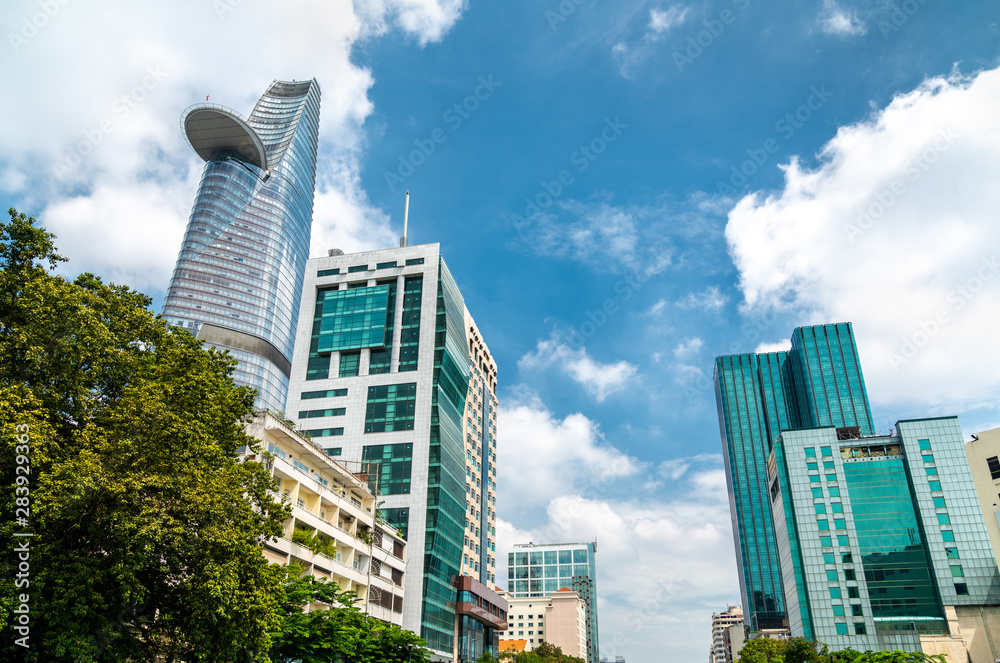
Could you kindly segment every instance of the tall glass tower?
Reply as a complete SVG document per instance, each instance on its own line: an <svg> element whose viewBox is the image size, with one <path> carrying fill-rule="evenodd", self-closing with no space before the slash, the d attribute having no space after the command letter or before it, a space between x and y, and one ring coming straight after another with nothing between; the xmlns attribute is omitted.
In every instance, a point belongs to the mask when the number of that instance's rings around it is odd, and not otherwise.
<svg viewBox="0 0 1000 663"><path fill-rule="evenodd" d="M258 407L282 412L285 408L300 297L310 241L317 152L320 90L316 80L300 82L275 81L261 97L246 120L233 111L214 105L197 105L186 110L181 120L190 146L207 162L162 311L170 325L183 327L210 345L229 350L240 362L233 378L258 390Z"/></svg>
<svg viewBox="0 0 1000 663"><path fill-rule="evenodd" d="M768 495L766 464L773 444L783 430L820 426L848 427L866 435L873 434L874 427L852 327L850 322L794 329L788 352L717 356L714 377L729 497L745 618L753 630L782 627L785 616L780 567Z"/></svg>

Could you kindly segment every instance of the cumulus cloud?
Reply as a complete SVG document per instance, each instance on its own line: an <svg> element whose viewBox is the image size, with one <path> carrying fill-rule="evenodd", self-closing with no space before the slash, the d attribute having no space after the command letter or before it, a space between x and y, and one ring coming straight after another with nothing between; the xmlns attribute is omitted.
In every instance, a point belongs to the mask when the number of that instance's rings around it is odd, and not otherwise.
<svg viewBox="0 0 1000 663"><path fill-rule="evenodd" d="M619 66L619 73L625 78L630 78L633 68L649 59L656 52L658 43L675 28L683 24L689 12L687 8L680 5L674 5L665 9L657 8L652 8L649 13L649 21L643 34L631 44L624 40L615 43L612 47L612 55Z"/></svg>
<svg viewBox="0 0 1000 663"><path fill-rule="evenodd" d="M647 498L608 499L600 496L562 495L547 501L544 521L535 527L519 527L505 520L498 521L498 548L509 551L514 543L539 543L597 540L597 579L602 656L624 655L628 658L655 660L656 652L647 650L654 641L666 640L675 644L671 655L681 660L696 660L704 652L704 639L690 636L704 630L706 615L738 594L734 548L723 471L706 463L701 470L677 477L688 493L683 498L663 500ZM497 575L500 586L506 586L507 560L500 554ZM714 464L722 464L716 455Z"/></svg>
<svg viewBox="0 0 1000 663"><path fill-rule="evenodd" d="M865 25L855 12L844 9L834 0L824 0L823 7L818 19L820 29L824 32L839 36L847 36L862 35L866 33Z"/></svg>
<svg viewBox="0 0 1000 663"><path fill-rule="evenodd" d="M754 353L770 353L790 350L791 346L790 340L786 340L770 343L766 342L760 343L754 351Z"/></svg>
<svg viewBox="0 0 1000 663"><path fill-rule="evenodd" d="M604 401L607 396L624 388L637 372L637 366L623 360L611 363L601 363L591 358L584 347L575 350L563 342L555 334L548 340L539 340L535 350L522 356L517 363L521 370L542 370L555 365L577 382L582 385L587 392L599 402Z"/></svg>
<svg viewBox="0 0 1000 663"><path fill-rule="evenodd" d="M678 308L685 310L691 310L695 309L708 311L721 309L727 303L729 299L726 295L722 294L718 286L710 286L701 292L692 292L677 300L675 304Z"/></svg>
<svg viewBox="0 0 1000 663"><path fill-rule="evenodd" d="M206 100L234 108L245 117L272 79L317 79L321 87L320 151L313 247L316 252L331 246L353 249L386 244L388 219L371 205L359 184L358 156L364 140L362 126L373 107L366 94L374 81L369 71L350 62L352 48L365 37L395 29L421 43L440 39L460 16L465 0L375 0L358 8L347 0L324 3L290 0L277 12L260 4L227 0L211 3L190 0L144 6L141 12L122 0L110 0L98 10L74 3L61 3L45 24L35 30L30 24L37 7L29 3L4 3L0 18L11 30L7 40L12 51L0 63L0 73L10 89L17 89L25 99L42 99L46 102L6 105L0 172L7 174L3 186L22 210L33 214L58 236L60 251L71 259L70 272L92 271L146 290L163 290L169 280L204 163L186 145L178 124L184 108ZM219 49L224 43L249 45L256 57L248 58L241 49Z"/></svg>
<svg viewBox="0 0 1000 663"><path fill-rule="evenodd" d="M500 407L498 426L501 435L498 450L498 485L502 494L504 512L509 517L546 503L560 495L600 492L616 479L633 475L640 470L638 461L607 444L596 422L578 412L559 419L536 397L528 395Z"/></svg>
<svg viewBox="0 0 1000 663"><path fill-rule="evenodd" d="M656 33L660 33L667 32L683 23L688 13L688 9L679 5L675 5L665 10L654 8L650 10L650 16L649 29Z"/></svg>
<svg viewBox="0 0 1000 663"><path fill-rule="evenodd" d="M926 414L994 405L1000 392L1000 338L994 333L1000 322L1000 268L996 248L1000 243L1000 228L995 219L1000 203L1000 114L1000 69L974 75L931 78L909 93L901 94L869 119L843 128L822 148L816 169L806 169L795 159L784 166L784 186L774 194L753 193L740 200L730 213L725 234L738 272L745 312L779 311L792 313L805 324L853 320L870 396L875 404L893 404L897 411L908 406Z"/></svg>
<svg viewBox="0 0 1000 663"><path fill-rule="evenodd" d="M685 339L676 346L673 352L675 357L679 359L687 359L697 355L704 344L703 339L696 337Z"/></svg>

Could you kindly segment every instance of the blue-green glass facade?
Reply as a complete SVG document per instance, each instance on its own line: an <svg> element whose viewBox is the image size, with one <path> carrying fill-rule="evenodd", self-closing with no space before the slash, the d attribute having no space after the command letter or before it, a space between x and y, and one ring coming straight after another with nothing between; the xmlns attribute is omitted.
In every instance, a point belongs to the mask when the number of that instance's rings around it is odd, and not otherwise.
<svg viewBox="0 0 1000 663"><path fill-rule="evenodd" d="M386 342L386 323L390 291L388 286L376 286L369 288L361 288L342 290L325 290L322 294L323 299L318 342L318 353L385 346Z"/></svg>
<svg viewBox="0 0 1000 663"><path fill-rule="evenodd" d="M721 356L715 362L715 388L744 612L753 629L779 627L785 618L783 593L765 467L772 444L782 430L823 425L858 428L862 433L870 434L874 428L851 323L840 323L794 329L790 350L783 352Z"/></svg>
<svg viewBox="0 0 1000 663"><path fill-rule="evenodd" d="M452 652L454 643L455 611L455 592L452 581L460 572L464 539L466 496L463 418L470 371L464 322L464 300L443 259L439 259L430 437L430 453L428 475L421 636L434 649ZM403 372L403 359L401 353L399 370Z"/></svg>
<svg viewBox="0 0 1000 663"><path fill-rule="evenodd" d="M587 663L600 663L596 581L596 543L568 543L564 544L523 544L514 546L514 552L508 553L508 591L515 597L546 597L564 587L577 592L584 600L586 611L587 643L588 652Z"/></svg>
<svg viewBox="0 0 1000 663"><path fill-rule="evenodd" d="M390 432L394 431L413 430L415 417L416 395L416 383L397 384L373 386L368 387L368 396L365 417L365 433Z"/></svg>
<svg viewBox="0 0 1000 663"><path fill-rule="evenodd" d="M300 82L275 81L258 101L245 124L266 154L266 171L234 145L228 146L221 141L211 149L195 149L207 161L162 310L169 324L182 327L214 346L229 350L239 361L233 376L236 381L258 389L257 407L280 411L285 409L299 305L310 242L317 151L320 91L316 80ZM234 116L233 112L206 105L188 109L184 121L200 112Z"/></svg>
<svg viewBox="0 0 1000 663"><path fill-rule="evenodd" d="M895 436L863 436L830 427L784 431L774 445L768 471L779 554L781 560L788 617L792 635L818 639L833 648L920 650L919 633L948 633L945 606L1000 605L1000 579L964 456L962 431L954 417L897 422ZM817 460L831 467L814 468Z"/></svg>

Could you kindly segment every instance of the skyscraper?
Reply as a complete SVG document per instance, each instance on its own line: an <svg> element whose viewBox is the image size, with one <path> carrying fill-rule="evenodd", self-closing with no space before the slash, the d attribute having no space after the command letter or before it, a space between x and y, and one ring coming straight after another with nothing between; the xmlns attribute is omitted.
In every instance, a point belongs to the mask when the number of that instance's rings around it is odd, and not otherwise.
<svg viewBox="0 0 1000 663"><path fill-rule="evenodd" d="M774 445L768 462L769 496L772 507L789 624L792 635L819 640L834 650L850 647L857 650L900 649L949 654L949 660L993 661L1000 652L990 632L1000 617L1000 579L964 453L962 431L955 416L897 422L895 435L863 436L855 428L817 427L783 431Z"/></svg>
<svg viewBox="0 0 1000 663"><path fill-rule="evenodd" d="M495 470L489 465L496 451L496 370L436 243L349 254L332 250L329 256L308 260L287 412L331 457L366 464L383 519L404 533L410 557L404 582L403 626L418 633L440 657L474 658L484 651L496 652L496 631L506 627L506 603L480 581L490 567L481 561L477 575L462 578L463 551L477 544L480 556L492 551L494 534L485 532L489 511L495 509Z"/></svg>
<svg viewBox="0 0 1000 663"><path fill-rule="evenodd" d="M206 164L162 312L169 324L183 327L211 345L228 350L240 361L233 378L258 390L258 407L282 412L285 406L304 270L309 251L316 166L320 92L317 81L297 82L274 81L245 120L232 110L209 104L190 107L181 118L189 144Z"/></svg>
<svg viewBox="0 0 1000 663"><path fill-rule="evenodd" d="M785 614L780 568L771 516L765 467L771 446L782 430L815 426L852 427L865 434L871 434L874 428L852 327L850 322L794 329L790 351L717 357L714 378L725 466L745 619L753 630L781 627Z"/></svg>
<svg viewBox="0 0 1000 663"><path fill-rule="evenodd" d="M584 602L586 610L587 652L586 663L598 663L600 658L596 584L596 542L588 543L538 544L515 544L513 552L508 553L508 590L515 598L528 597L547 597L565 586L577 593Z"/></svg>

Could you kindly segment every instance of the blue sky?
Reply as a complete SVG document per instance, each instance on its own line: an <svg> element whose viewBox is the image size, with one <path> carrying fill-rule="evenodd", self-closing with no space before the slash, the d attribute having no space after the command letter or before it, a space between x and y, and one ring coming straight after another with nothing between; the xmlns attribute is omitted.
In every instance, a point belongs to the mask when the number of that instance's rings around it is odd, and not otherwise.
<svg viewBox="0 0 1000 663"><path fill-rule="evenodd" d="M1000 389L1000 282L996 260L1000 159L1000 34L995 3L861 0L765 3L756 0L677 2L390 0L284 3L283 13L254 0L102 5L16 1L3 5L0 71L12 94L3 108L0 201L35 215L56 233L70 273L89 270L143 290L161 302L203 166L185 144L177 123L184 108L206 98L245 113L271 80L318 77L323 93L313 255L395 245L400 234L404 189L411 189L410 242L438 242L499 365L502 397L499 506L501 543L598 539L601 640L606 653L635 661L704 661L712 613L739 599L711 375L715 355L782 346L796 325L853 320L876 419L885 430L898 418L958 413L967 433L1000 425L995 403Z"/></svg>

